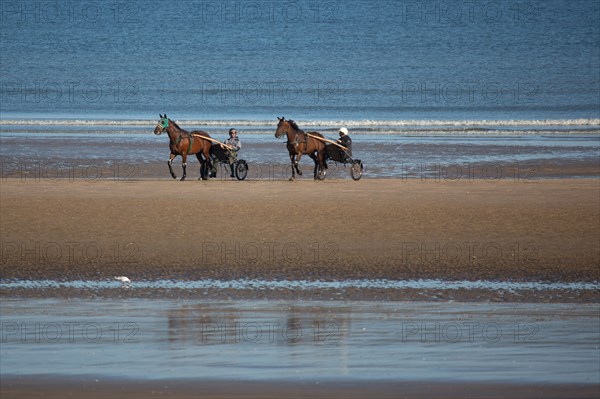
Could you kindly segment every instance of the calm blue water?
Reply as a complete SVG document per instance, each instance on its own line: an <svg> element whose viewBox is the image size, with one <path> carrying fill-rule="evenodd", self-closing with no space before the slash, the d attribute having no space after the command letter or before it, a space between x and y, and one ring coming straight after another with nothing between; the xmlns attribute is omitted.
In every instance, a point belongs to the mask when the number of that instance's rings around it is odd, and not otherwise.
<svg viewBox="0 0 600 399"><path fill-rule="evenodd" d="M211 119L272 120L281 115L302 120L535 120L596 119L600 117L600 6L597 0L467 1L345 1L338 0L242 1L137 1L121 2L1 1L0 53L1 115L3 119L51 118L56 119L156 119L160 111L176 119Z"/></svg>

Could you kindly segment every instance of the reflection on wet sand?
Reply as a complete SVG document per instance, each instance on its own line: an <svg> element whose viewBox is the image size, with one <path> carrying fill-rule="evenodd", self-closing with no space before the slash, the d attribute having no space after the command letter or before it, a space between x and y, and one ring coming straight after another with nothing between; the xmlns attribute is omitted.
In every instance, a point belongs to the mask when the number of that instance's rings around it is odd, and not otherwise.
<svg viewBox="0 0 600 399"><path fill-rule="evenodd" d="M327 310L319 307L314 308L307 314L305 308L294 306L289 306L280 314L269 311L263 318L260 310L256 309L245 311L235 308L224 307L215 309L212 304L200 304L193 306L187 306L167 310L168 328L168 341L174 343L199 344L264 344L293 345L308 343L336 344L346 339L352 323L349 314L350 308L340 308L334 316L326 318Z"/></svg>
<svg viewBox="0 0 600 399"><path fill-rule="evenodd" d="M139 379L170 378L198 380L323 382L328 381L460 381L472 383L535 384L541 383L568 384L599 384L600 367L598 363L599 309L597 304L526 304L328 301L212 301L189 300L101 299L88 300L4 298L2 308L2 355L0 362L4 376L21 377L52 374L65 377L90 376L101 379L114 378Z"/></svg>

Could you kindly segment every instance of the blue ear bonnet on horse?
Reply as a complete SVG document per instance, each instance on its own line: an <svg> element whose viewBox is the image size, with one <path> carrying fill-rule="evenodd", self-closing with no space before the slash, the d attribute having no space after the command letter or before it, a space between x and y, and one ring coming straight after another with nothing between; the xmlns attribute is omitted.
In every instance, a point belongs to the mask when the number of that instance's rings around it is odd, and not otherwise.
<svg viewBox="0 0 600 399"><path fill-rule="evenodd" d="M165 113L163 117L163 115L159 114L159 115L161 119L159 123L160 123L162 128L166 129L168 126L168 118L166 114Z"/></svg>

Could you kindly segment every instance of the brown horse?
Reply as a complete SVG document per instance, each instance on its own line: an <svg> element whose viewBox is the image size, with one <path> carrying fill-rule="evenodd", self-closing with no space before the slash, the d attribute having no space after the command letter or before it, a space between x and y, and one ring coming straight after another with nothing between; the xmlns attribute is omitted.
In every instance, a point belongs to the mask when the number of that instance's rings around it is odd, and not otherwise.
<svg viewBox="0 0 600 399"><path fill-rule="evenodd" d="M295 170L299 175L303 175L299 167L299 162L302 155L306 154L314 160L314 179L324 179L327 167L325 160L325 143L309 135L323 137L323 135L317 132L305 132L299 128L293 120L287 120L283 117L278 117L279 123L274 137L279 138L285 134L287 137L287 146L292 166L292 175L290 181L295 179Z"/></svg>
<svg viewBox="0 0 600 399"><path fill-rule="evenodd" d="M165 115L161 115L157 125L154 130L154 134L159 135L166 130L168 134L170 141L169 147L171 152L168 162L169 170L171 175L175 180L176 176L172 167L172 161L177 155L181 155L183 172L182 181L186 179L186 163L188 154L195 154L201 165L199 180L207 179L207 173L211 168L211 164L209 152L212 144L209 140L204 140L201 136L210 137L205 131L195 131L189 132L181 128Z"/></svg>

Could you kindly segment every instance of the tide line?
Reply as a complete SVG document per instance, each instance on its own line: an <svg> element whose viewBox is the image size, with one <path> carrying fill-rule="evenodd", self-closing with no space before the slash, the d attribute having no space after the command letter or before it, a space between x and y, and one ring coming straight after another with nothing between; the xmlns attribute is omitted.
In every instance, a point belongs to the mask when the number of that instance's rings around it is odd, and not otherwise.
<svg viewBox="0 0 600 399"><path fill-rule="evenodd" d="M404 280L370 279L330 281L314 280L264 280L254 279L220 280L211 279L199 280L134 280L125 286L134 289L155 289L168 290L172 289L185 290L215 289L250 290L281 290L285 289L302 290L315 290L330 289L334 290L353 289L396 289L463 290L520 291L531 290L536 291L553 290L573 290L580 291L600 289L600 282L544 282L540 281L522 282L476 280L478 281L450 281L434 279ZM119 288L124 284L111 280L77 280L69 281L47 280L0 280L0 289L55 289L64 288L98 290Z"/></svg>

